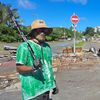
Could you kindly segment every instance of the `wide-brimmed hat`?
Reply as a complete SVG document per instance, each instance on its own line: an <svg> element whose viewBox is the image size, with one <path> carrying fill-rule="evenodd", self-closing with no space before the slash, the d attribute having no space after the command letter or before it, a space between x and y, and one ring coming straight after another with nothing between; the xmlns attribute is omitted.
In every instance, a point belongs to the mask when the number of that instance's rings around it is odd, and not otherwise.
<svg viewBox="0 0 100 100"><path fill-rule="evenodd" d="M49 35L52 31L54 29L47 27L47 26L44 20L37 20L33 21L33 23L31 25L31 30L28 35L28 36L32 36L32 34L35 34L33 33L37 31L38 32L43 32L47 35Z"/></svg>

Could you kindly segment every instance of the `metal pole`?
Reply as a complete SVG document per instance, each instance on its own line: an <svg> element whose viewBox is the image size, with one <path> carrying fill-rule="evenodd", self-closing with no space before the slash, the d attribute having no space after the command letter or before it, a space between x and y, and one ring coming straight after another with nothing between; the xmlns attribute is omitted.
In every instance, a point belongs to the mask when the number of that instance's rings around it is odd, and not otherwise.
<svg viewBox="0 0 100 100"><path fill-rule="evenodd" d="M75 42L76 44L76 26L77 25L73 24L74 34L73 43L74 41L74 55L76 55L76 47Z"/></svg>

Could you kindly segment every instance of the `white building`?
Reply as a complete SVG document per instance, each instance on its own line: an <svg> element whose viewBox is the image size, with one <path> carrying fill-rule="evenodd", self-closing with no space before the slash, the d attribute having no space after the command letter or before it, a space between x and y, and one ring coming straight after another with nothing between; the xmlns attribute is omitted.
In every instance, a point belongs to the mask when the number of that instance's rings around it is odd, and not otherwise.
<svg viewBox="0 0 100 100"><path fill-rule="evenodd" d="M95 27L95 31L94 29L95 32L100 32L100 26Z"/></svg>

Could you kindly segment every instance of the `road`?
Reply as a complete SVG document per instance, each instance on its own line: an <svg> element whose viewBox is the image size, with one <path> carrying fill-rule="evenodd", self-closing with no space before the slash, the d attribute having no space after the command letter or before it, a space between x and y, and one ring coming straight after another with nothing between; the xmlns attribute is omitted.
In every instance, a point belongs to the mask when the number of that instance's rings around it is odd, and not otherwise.
<svg viewBox="0 0 100 100"><path fill-rule="evenodd" d="M81 68L66 70L56 73L56 78L58 85L60 91L59 94L53 96L53 100L100 100L100 63L92 65L92 67L88 68ZM0 92L0 100L21 100L20 90L17 90L17 88L11 90L10 89L1 91ZM76 66L77 68L77 65Z"/></svg>
<svg viewBox="0 0 100 100"><path fill-rule="evenodd" d="M57 79L60 90L59 94L55 96L54 95L54 100L100 100L100 67L99 69L100 65L99 63L98 65L94 66L96 68L91 69L87 69L73 70L61 72L60 74L57 74Z"/></svg>

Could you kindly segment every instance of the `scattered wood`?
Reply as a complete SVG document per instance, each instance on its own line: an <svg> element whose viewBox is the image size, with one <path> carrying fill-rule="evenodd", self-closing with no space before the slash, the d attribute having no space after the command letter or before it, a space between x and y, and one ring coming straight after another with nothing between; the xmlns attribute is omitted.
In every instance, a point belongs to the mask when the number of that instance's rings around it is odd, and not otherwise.
<svg viewBox="0 0 100 100"><path fill-rule="evenodd" d="M10 52L9 50L10 54L16 54L16 50L10 50Z"/></svg>
<svg viewBox="0 0 100 100"><path fill-rule="evenodd" d="M83 52L89 52L89 49L83 49Z"/></svg>
<svg viewBox="0 0 100 100"><path fill-rule="evenodd" d="M11 56L12 59L15 60L16 56Z"/></svg>
<svg viewBox="0 0 100 100"><path fill-rule="evenodd" d="M6 46L5 44L4 49L5 50L17 50L17 47L10 46Z"/></svg>

